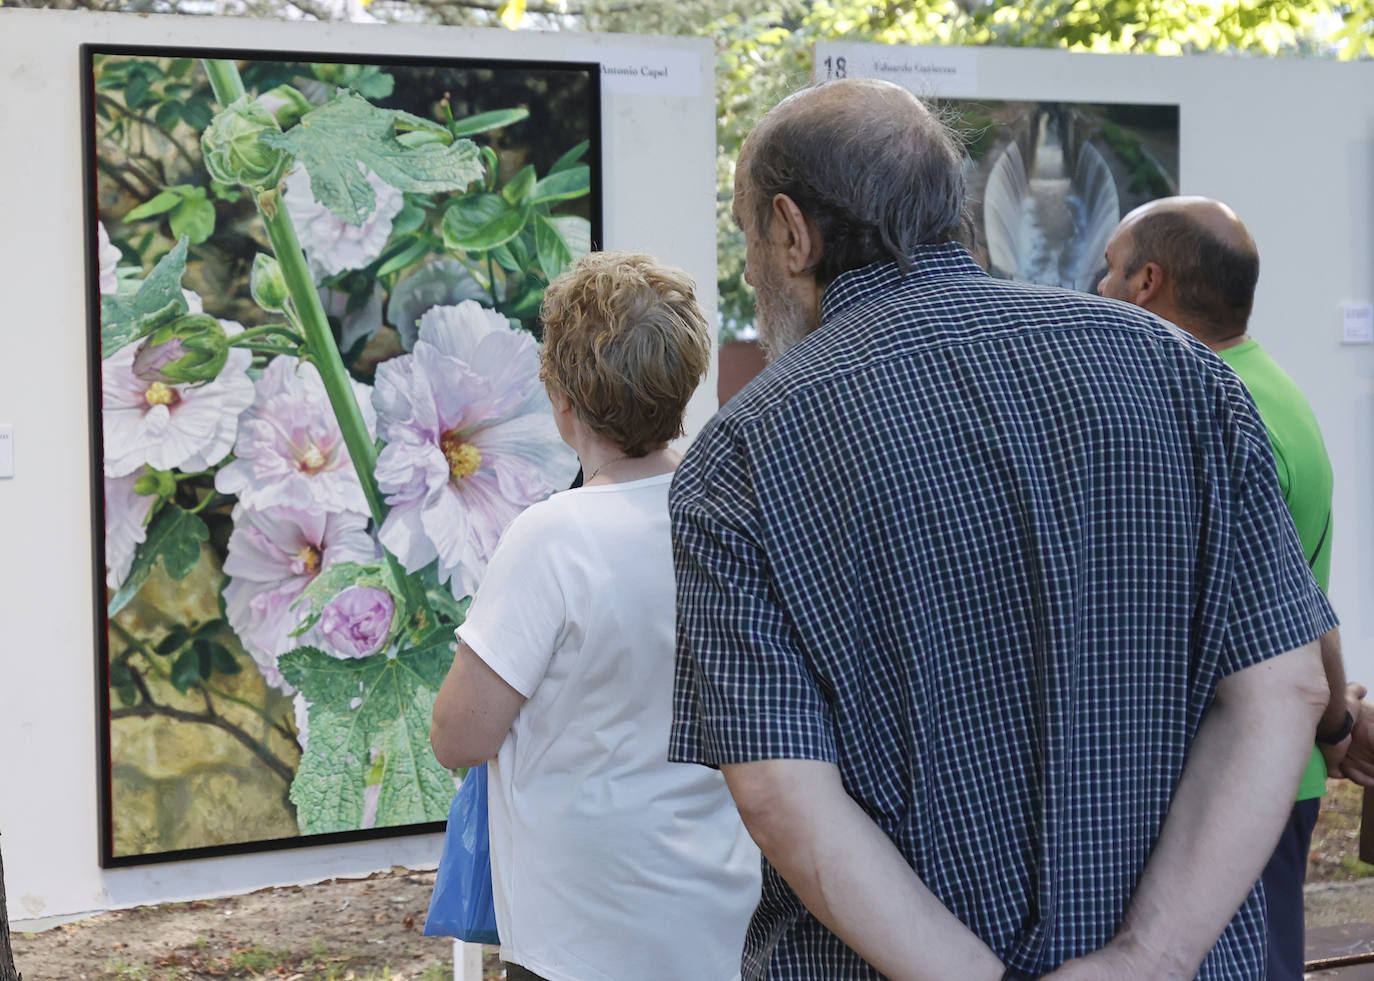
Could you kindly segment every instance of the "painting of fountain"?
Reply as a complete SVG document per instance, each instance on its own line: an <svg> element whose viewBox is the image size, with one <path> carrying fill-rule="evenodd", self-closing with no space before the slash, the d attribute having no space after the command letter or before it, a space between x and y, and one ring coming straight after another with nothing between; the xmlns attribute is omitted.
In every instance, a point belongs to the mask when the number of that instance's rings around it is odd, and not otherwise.
<svg viewBox="0 0 1374 981"><path fill-rule="evenodd" d="M1017 142L1007 143L991 167L984 192L983 213L988 257L994 274L1008 279L1092 291L1100 275L1106 243L1121 218L1120 196L1110 168L1093 142L1083 141L1070 170L1056 117L1049 112L1039 113L1033 161L1027 167Z"/></svg>

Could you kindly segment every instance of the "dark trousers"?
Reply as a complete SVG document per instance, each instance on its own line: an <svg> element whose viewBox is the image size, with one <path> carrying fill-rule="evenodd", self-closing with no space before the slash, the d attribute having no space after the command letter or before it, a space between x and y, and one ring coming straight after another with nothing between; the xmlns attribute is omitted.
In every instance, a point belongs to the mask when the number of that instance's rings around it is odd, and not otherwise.
<svg viewBox="0 0 1374 981"><path fill-rule="evenodd" d="M1320 798L1296 802L1275 851L1261 877L1266 897L1267 915L1268 981L1303 981L1305 947L1303 889L1310 843L1320 807Z"/></svg>
<svg viewBox="0 0 1374 981"><path fill-rule="evenodd" d="M503 967L505 968L507 981L546 981L541 977L519 965L508 962L503 962Z"/></svg>

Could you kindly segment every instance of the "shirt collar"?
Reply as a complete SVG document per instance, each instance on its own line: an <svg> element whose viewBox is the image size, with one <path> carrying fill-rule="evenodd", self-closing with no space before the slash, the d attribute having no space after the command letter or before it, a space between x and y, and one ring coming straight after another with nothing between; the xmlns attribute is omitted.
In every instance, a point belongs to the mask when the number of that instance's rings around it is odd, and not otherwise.
<svg viewBox="0 0 1374 981"><path fill-rule="evenodd" d="M871 297L884 294L905 280L896 261L882 261L844 272L829 284L823 293L821 307L821 322L825 323L843 311ZM905 277L920 279L934 279L986 274L963 246L952 241L919 246L910 256L911 266Z"/></svg>

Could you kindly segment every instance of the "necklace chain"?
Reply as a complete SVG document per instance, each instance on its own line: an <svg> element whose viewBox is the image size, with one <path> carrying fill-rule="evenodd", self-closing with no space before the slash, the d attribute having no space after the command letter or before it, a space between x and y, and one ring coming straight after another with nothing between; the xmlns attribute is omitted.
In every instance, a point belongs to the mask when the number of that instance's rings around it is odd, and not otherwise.
<svg viewBox="0 0 1374 981"><path fill-rule="evenodd" d="M628 455L623 455L603 462L591 472L591 474L584 479L583 484L589 484L604 468L612 463L623 461L632 458Z"/></svg>

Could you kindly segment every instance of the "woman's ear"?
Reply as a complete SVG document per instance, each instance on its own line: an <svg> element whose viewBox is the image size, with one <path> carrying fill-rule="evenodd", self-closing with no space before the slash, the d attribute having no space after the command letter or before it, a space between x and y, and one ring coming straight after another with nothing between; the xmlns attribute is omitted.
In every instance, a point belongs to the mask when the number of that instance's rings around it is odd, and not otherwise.
<svg viewBox="0 0 1374 981"><path fill-rule="evenodd" d="M563 391L556 385L550 384L546 384L546 390L556 414L563 415L571 412L573 407L571 402Z"/></svg>

